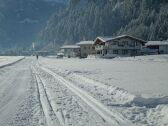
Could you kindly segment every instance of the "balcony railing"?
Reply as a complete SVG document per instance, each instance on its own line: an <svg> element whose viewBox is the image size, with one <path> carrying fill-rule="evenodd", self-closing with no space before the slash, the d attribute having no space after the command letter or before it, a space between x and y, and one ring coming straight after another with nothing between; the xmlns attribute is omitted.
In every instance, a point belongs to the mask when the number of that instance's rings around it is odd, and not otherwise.
<svg viewBox="0 0 168 126"><path fill-rule="evenodd" d="M105 46L100 45L96 45L95 48L95 50L99 50L108 49L141 49L141 46L134 46L126 45L122 46L114 45L103 45Z"/></svg>

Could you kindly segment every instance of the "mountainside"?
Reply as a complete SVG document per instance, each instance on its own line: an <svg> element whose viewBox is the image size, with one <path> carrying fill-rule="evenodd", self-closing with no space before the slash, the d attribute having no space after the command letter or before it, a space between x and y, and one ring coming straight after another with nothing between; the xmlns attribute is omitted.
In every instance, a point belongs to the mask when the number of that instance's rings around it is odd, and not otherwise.
<svg viewBox="0 0 168 126"><path fill-rule="evenodd" d="M60 8L64 6L66 0L17 0L1 0L0 3L0 49L5 48L12 48L29 47L31 44L36 38L41 29L44 27L46 22L53 12L57 12Z"/></svg>
<svg viewBox="0 0 168 126"><path fill-rule="evenodd" d="M65 4L69 1L67 0L45 0L43 1L52 2L61 3Z"/></svg>
<svg viewBox="0 0 168 126"><path fill-rule="evenodd" d="M96 36L112 36L123 34L129 34L148 40L161 40L168 39L168 0L158 0L160 1L154 0L71 0L68 5L67 8L51 17L48 22L46 28L42 32L41 37L46 41L51 42L55 42L56 45L61 45L64 43L72 43L77 42L84 39L95 39Z"/></svg>

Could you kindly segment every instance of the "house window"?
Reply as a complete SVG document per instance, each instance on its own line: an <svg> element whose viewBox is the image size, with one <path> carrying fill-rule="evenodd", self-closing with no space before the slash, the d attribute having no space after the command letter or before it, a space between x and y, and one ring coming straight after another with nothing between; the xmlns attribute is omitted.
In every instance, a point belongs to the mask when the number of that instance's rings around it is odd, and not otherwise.
<svg viewBox="0 0 168 126"><path fill-rule="evenodd" d="M124 46L124 43L123 42L119 42L118 45L119 46Z"/></svg>
<svg viewBox="0 0 168 126"><path fill-rule="evenodd" d="M113 41L112 44L113 45L117 45L117 41Z"/></svg>
<svg viewBox="0 0 168 126"><path fill-rule="evenodd" d="M133 56L137 55L137 50L132 50L131 52L131 56Z"/></svg>
<svg viewBox="0 0 168 126"><path fill-rule="evenodd" d="M97 54L101 54L100 50L99 52L98 50Z"/></svg>
<svg viewBox="0 0 168 126"><path fill-rule="evenodd" d="M96 47L92 47L93 51L95 48Z"/></svg>
<svg viewBox="0 0 168 126"><path fill-rule="evenodd" d="M135 45L138 46L141 44L139 42L135 42Z"/></svg>
<svg viewBox="0 0 168 126"><path fill-rule="evenodd" d="M128 54L128 50L122 50L122 54L124 55Z"/></svg>
<svg viewBox="0 0 168 126"><path fill-rule="evenodd" d="M129 42L129 46L131 47L135 47L135 42Z"/></svg>
<svg viewBox="0 0 168 126"><path fill-rule="evenodd" d="M124 45L127 46L128 45L128 41L124 41Z"/></svg>
<svg viewBox="0 0 168 126"><path fill-rule="evenodd" d="M105 50L105 54L107 54L107 50Z"/></svg>
<svg viewBox="0 0 168 126"><path fill-rule="evenodd" d="M86 50L87 49L84 45L84 49Z"/></svg>
<svg viewBox="0 0 168 126"><path fill-rule="evenodd" d="M113 54L118 54L120 52L117 50L113 50Z"/></svg>

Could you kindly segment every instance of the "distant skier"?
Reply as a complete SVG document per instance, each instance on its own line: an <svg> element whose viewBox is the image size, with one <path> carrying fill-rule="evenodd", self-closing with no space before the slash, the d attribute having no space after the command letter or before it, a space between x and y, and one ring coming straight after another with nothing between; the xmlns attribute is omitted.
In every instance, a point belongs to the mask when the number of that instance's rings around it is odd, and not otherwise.
<svg viewBox="0 0 168 126"><path fill-rule="evenodd" d="M37 53L36 58L38 61L38 57L39 57Z"/></svg>

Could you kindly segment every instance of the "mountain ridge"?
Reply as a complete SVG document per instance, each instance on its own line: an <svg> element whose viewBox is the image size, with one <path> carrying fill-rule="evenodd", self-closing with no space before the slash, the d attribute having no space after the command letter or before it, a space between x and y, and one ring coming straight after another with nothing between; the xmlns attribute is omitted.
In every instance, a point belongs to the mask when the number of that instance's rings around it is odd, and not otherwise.
<svg viewBox="0 0 168 126"><path fill-rule="evenodd" d="M93 0L86 1L80 0L71 0L66 9L56 14L50 18L45 28L42 32L42 38L49 43L51 41L57 43L54 45L72 44L81 40L85 39L89 40L89 39L93 40L98 36L114 36L123 34L127 34L147 40L161 40L168 39L168 1L164 0L157 1L153 0L147 0L149 1L141 0L138 1L134 0ZM82 1L85 4L81 4Z"/></svg>
<svg viewBox="0 0 168 126"><path fill-rule="evenodd" d="M45 25L48 19L52 14L53 12L57 12L59 9L64 7L65 6L63 0L61 3L61 0L53 1L48 2L43 0L1 0L0 3L0 49L19 48L23 48L28 49L33 41L35 41L40 31Z"/></svg>

